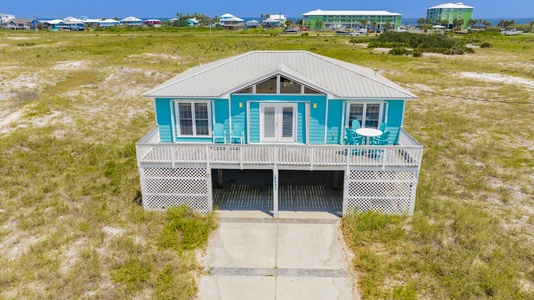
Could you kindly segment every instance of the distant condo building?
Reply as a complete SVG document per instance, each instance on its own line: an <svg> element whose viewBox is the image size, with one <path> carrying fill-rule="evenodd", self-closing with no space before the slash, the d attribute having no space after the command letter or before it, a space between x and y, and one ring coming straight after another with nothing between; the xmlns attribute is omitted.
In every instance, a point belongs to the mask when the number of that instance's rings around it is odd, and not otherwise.
<svg viewBox="0 0 534 300"><path fill-rule="evenodd" d="M442 22L439 22L443 20L447 21L448 26L446 27L451 27L455 19L462 19L464 22L461 27L464 29L468 27L468 20L472 19L473 11L474 7L468 6L460 2L456 3L447 3L428 8L427 11L427 19L431 19L433 24L437 24Z"/></svg>
<svg viewBox="0 0 534 300"><path fill-rule="evenodd" d="M303 21L305 26L309 26L311 30L326 29L334 30L343 29L373 29L377 31L382 31L388 29L399 29L401 23L402 15L398 13L394 13L386 11L353 11L345 10L325 11L318 9L320 10L311 11L303 14Z"/></svg>

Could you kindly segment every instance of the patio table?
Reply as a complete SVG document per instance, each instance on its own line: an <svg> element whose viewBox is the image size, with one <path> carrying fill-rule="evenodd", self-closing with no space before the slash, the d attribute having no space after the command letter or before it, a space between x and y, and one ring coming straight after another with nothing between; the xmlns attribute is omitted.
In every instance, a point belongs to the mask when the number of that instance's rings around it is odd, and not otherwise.
<svg viewBox="0 0 534 300"><path fill-rule="evenodd" d="M365 137L367 137L367 143L365 144L369 145L369 141L370 137L375 137L379 136L383 134L383 132L377 129L369 128L360 128L355 130L356 133Z"/></svg>

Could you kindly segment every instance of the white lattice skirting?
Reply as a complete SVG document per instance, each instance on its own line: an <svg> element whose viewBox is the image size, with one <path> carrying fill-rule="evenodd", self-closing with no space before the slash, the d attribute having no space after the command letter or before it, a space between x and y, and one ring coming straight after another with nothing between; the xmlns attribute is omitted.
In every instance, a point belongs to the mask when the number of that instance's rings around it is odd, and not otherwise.
<svg viewBox="0 0 534 300"><path fill-rule="evenodd" d="M348 170L345 175L343 203L343 214L352 211L378 211L389 214L413 214L416 190L418 178L418 171L387 171L375 170L371 171L355 170Z"/></svg>
<svg viewBox="0 0 534 300"><path fill-rule="evenodd" d="M191 207L200 214L206 214L212 211L212 187L210 170L205 168L145 168L140 167L140 175L142 194L142 201L144 209L149 210L165 210L166 208L184 205Z"/></svg>

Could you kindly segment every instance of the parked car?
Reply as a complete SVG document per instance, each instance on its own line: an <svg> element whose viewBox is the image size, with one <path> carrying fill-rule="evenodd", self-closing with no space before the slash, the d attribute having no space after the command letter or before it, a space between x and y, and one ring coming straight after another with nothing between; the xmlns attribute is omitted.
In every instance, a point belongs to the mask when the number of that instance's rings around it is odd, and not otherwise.
<svg viewBox="0 0 534 300"><path fill-rule="evenodd" d="M351 31L350 36L357 36L361 35L361 32L352 32Z"/></svg>

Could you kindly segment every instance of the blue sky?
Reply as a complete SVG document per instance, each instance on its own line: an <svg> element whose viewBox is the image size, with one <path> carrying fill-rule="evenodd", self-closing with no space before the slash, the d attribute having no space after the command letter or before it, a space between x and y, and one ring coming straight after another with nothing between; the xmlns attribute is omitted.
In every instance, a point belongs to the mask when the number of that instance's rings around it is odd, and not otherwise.
<svg viewBox="0 0 534 300"><path fill-rule="evenodd" d="M262 14L275 14L280 12L289 17L299 17L304 13L315 9L330 10L385 10L400 13L406 18L419 17L426 17L426 8L448 2L457 2L462 0L447 0L443 1L427 0L404 1L394 0L368 1L342 0L329 1L321 0L294 1L288 0L268 0L264 1L250 0L232 0L228 1L220 0L199 0L195 1L171 0L93 0L86 1L72 0L53 0L49 1L37 0L0 0L0 13L14 14L18 17L54 17L63 18L69 16L79 17L86 16L92 18L137 16L138 17L174 17L177 12L186 13L202 13L211 17L228 13L241 17L258 17ZM464 4L475 7L473 18L534 18L534 0L515 0L511 1L495 0L465 0Z"/></svg>

